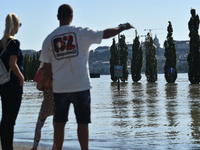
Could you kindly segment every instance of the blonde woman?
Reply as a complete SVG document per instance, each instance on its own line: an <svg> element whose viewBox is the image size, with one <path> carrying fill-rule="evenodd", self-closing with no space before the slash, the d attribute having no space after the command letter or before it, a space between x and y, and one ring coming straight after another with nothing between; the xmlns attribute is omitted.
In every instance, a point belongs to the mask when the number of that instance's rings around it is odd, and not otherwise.
<svg viewBox="0 0 200 150"><path fill-rule="evenodd" d="M37 89L41 91L43 91L44 100L43 100L39 114L36 125L35 133L34 137L34 141L33 146L31 150L37 150L41 136L41 134L42 128L44 124L47 117L54 115L54 106L53 95L52 82L52 78L45 73L47 73L43 66L43 64L42 62L34 78L34 81L37 82ZM52 150L56 150L56 146L54 141L52 148Z"/></svg>
<svg viewBox="0 0 200 150"><path fill-rule="evenodd" d="M6 50L1 57L4 64L7 69L7 70L11 69L11 77L10 81L0 86L0 93L2 105L2 116L0 128L0 133L2 150L13 150L13 143L14 129L15 123L20 107L22 98L24 81L23 70L23 56L20 47L20 42L16 39L14 37L18 32L18 30L21 25L21 24L17 15L12 13L9 13L6 18L4 35L0 41L0 53L2 52L5 47L7 49Z"/></svg>

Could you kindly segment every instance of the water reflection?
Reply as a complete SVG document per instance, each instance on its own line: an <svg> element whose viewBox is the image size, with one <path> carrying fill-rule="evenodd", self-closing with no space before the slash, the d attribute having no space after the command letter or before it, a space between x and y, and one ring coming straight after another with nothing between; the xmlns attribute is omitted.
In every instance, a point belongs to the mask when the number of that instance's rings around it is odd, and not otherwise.
<svg viewBox="0 0 200 150"><path fill-rule="evenodd" d="M192 142L195 144L200 144L200 140L199 142L200 136L200 100L199 102L200 94L200 85L194 85L190 84L189 87L189 97L191 98L190 103L190 112L192 121L191 122L191 126L192 132L191 134L193 138L195 141Z"/></svg>
<svg viewBox="0 0 200 150"><path fill-rule="evenodd" d="M176 97L177 97L177 84L173 83L168 83L166 84L165 85L165 89L166 105L166 113L169 124L168 126L176 126L177 124L177 107L178 105Z"/></svg>
<svg viewBox="0 0 200 150"><path fill-rule="evenodd" d="M133 103L132 108L133 106L133 118L135 118L136 119L134 125L135 128L139 128L139 127L143 126L144 114L145 108L144 110L144 105L145 103L143 99L144 93L143 84L139 83L132 83L132 89L133 97L132 101Z"/></svg>
<svg viewBox="0 0 200 150"><path fill-rule="evenodd" d="M113 106L112 112L113 114L112 118L115 118L113 122L113 126L116 126L121 128L122 129L124 128L125 130L120 130L116 133L113 134L116 134L118 136L128 136L129 132L128 134L127 127L132 123L130 123L129 109L128 110L129 104L128 98L127 98L129 94L127 89L128 83L126 82L121 82L120 85L120 90L118 91L116 87L117 87L118 83L114 82L111 82L111 88L112 94L111 92L112 98L112 108Z"/></svg>
<svg viewBox="0 0 200 150"><path fill-rule="evenodd" d="M200 85L198 84L190 84L189 86L189 90L188 94L189 92L189 97L194 100L195 99L199 99L200 97Z"/></svg>
<svg viewBox="0 0 200 150"><path fill-rule="evenodd" d="M146 83L146 91L147 97L146 101L147 105L147 114L148 126L158 126L158 124L156 123L158 119L159 109L157 103L158 102L157 98L158 92L157 83Z"/></svg>
<svg viewBox="0 0 200 150"><path fill-rule="evenodd" d="M166 109L166 116L168 121L168 125L166 126L169 126L167 133L167 138L170 140L176 140L177 137L180 131L177 131L176 127L179 125L178 118L178 103L176 97L177 99L177 84L175 83L166 83L165 85L165 89L166 105L165 103Z"/></svg>
<svg viewBox="0 0 200 150"><path fill-rule="evenodd" d="M120 119L126 118L128 117L127 108L127 107L129 103L127 98L126 98L128 95L127 90L126 88L128 83L124 82L121 83L120 86L121 87L119 91L117 89L116 91L117 84L116 82L112 82L111 84L111 88L112 90L110 91L113 91L112 96L112 100L113 110L114 116L112 117L117 118L122 118Z"/></svg>
<svg viewBox="0 0 200 150"><path fill-rule="evenodd" d="M166 83L165 86L165 91L167 100L168 99L176 99L177 95L177 84L175 83Z"/></svg>

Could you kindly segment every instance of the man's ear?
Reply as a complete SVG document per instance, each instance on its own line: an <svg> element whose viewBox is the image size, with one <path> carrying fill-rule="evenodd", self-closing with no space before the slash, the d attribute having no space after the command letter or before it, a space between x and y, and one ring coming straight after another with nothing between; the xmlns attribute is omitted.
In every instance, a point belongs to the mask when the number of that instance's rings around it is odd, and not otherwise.
<svg viewBox="0 0 200 150"><path fill-rule="evenodd" d="M58 15L57 14L57 19L60 20Z"/></svg>
<svg viewBox="0 0 200 150"><path fill-rule="evenodd" d="M73 19L73 15L71 15L70 21L71 23Z"/></svg>

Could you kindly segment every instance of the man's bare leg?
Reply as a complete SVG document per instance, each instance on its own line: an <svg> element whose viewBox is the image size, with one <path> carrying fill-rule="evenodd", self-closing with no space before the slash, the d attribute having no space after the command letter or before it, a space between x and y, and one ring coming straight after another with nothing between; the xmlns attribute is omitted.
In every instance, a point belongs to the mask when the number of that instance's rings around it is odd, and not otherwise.
<svg viewBox="0 0 200 150"><path fill-rule="evenodd" d="M55 123L54 128L54 137L56 145L57 150L62 150L64 139L64 133L65 129L64 131L65 127L65 124L67 123Z"/></svg>
<svg viewBox="0 0 200 150"><path fill-rule="evenodd" d="M77 128L78 132L78 138L81 148L81 150L88 150L89 137L89 133L88 124L78 124L78 130Z"/></svg>

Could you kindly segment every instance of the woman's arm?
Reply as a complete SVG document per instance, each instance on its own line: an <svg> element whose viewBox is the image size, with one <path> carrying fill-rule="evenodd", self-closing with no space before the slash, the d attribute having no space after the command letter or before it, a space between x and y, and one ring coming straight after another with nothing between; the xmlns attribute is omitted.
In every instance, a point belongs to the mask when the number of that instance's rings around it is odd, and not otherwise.
<svg viewBox="0 0 200 150"><path fill-rule="evenodd" d="M24 82L24 77L17 64L17 55L11 55L9 59L9 66L14 74L19 78L20 82L20 86L23 86Z"/></svg>

